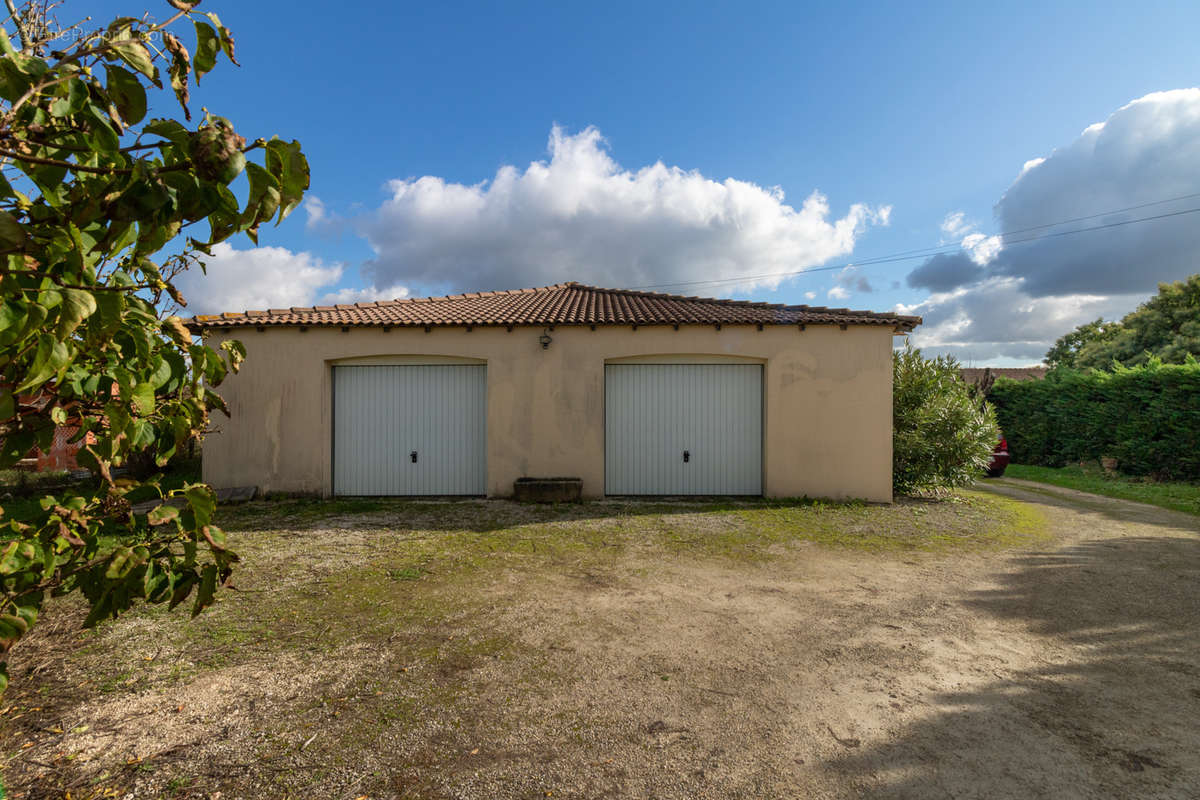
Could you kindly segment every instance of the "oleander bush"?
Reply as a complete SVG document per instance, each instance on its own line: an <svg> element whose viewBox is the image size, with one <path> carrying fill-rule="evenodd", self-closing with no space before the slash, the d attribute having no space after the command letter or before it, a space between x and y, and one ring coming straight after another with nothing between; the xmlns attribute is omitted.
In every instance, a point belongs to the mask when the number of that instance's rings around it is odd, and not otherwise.
<svg viewBox="0 0 1200 800"><path fill-rule="evenodd" d="M910 345L893 353L893 482L896 493L938 492L969 484L983 474L998 438L997 422L990 404L973 396L969 388L959 377L960 364L950 357L926 358Z"/></svg>

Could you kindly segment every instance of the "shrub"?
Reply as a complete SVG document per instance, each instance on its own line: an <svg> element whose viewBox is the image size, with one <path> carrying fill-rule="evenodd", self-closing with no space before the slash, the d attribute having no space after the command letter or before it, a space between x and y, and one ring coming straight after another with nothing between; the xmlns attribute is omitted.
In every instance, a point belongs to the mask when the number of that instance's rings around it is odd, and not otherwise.
<svg viewBox="0 0 1200 800"><path fill-rule="evenodd" d="M1126 474L1185 480L1200 480L1200 365L1191 356L1181 365L1165 365L1156 359L1143 366L1128 368L1117 366L1112 372L1053 369L1043 381L997 381L990 394L1015 463L1055 467L1105 457L1117 458L1119 469Z"/></svg>
<svg viewBox="0 0 1200 800"><path fill-rule="evenodd" d="M959 377L959 364L949 356L927 359L909 344L903 351L894 351L893 408L893 483L895 492L904 493L944 490L968 484L980 477L987 465L999 435L994 412L989 404L973 399L967 386Z"/></svg>

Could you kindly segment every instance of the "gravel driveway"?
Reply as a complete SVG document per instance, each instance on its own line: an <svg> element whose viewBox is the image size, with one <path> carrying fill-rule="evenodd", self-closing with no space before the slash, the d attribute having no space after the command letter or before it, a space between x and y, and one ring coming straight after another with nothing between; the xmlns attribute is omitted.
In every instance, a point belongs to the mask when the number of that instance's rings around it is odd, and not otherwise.
<svg viewBox="0 0 1200 800"><path fill-rule="evenodd" d="M1032 551L929 559L896 559L814 549L759 570L665 567L652 581L588 582L570 577L546 586L512 611L531 645L562 648L576 678L558 692L522 700L521 719L542 721L513 728L494 759L477 772L467 762L451 785L461 795L530 797L546 791L573 797L840 797L969 798L1200 797L1200 519L1147 506L1003 481L994 490L1041 506L1056 536L1052 546ZM481 699L506 717L502 679L481 674Z"/></svg>
<svg viewBox="0 0 1200 800"><path fill-rule="evenodd" d="M627 550L597 558L625 521L609 521L590 543L588 558L557 560L555 569L493 571L473 585L473 604L450 606L437 629L416 630L405 615L433 607L414 566L393 570L406 600L365 598L361 613L319 626L326 638L348 627L333 651L306 661L300 651L271 650L292 629L283 611L267 632L237 629L235 657L210 644L213 661L202 670L154 673L76 698L68 713L86 729L54 744L80 763L111 756L114 739L135 766L104 773L130 797L278 798L707 798L846 797L963 798L1200 797L1200 517L1006 479L988 483L988 490L1028 503L1045 516L1050 535L1041 545L1016 549L865 552L806 541L773 546L763 559L673 558ZM54 775L19 759L6 774L30 780L15 796L51 797L72 775L41 741L29 749ZM163 662L161 634L135 636L150 619L125 621L124 646L148 664ZM35 726L7 721L3 749L15 756ZM372 607L395 625L392 633L365 628ZM326 580L329 609L355 587ZM53 662L54 640L75 634L47 631L39 654ZM339 531L348 555L372 541ZM38 726L65 724L62 707ZM64 682L80 679L64 655ZM77 785L71 797L87 798L88 785Z"/></svg>

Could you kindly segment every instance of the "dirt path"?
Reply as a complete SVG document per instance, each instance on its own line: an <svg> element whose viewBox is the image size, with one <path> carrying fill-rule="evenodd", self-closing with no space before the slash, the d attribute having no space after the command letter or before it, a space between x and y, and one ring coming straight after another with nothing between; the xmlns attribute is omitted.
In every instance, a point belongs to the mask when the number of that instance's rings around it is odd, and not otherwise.
<svg viewBox="0 0 1200 800"><path fill-rule="evenodd" d="M38 696L5 698L22 708L20 721L7 716L6 778L15 798L61 798L65 781L77 800L118 784L127 798L410 798L989 798L1200 797L1200 517L1008 479L987 489L1034 504L1054 535L1041 549L871 553L781 538L766 559L721 558L645 547L609 548L605 532L640 523L630 516L560 524L563 556L476 570L460 589L472 599L421 628L439 598L417 567L378 572L403 553L404 529L462 528L465 520L391 519L390 545L374 519L349 518L274 536L251 560L268 576L318 541L332 557L287 573L321 618L308 625L343 642L324 651L282 647L301 631L292 608L269 605L282 584L263 581L187 626L150 613L123 618L95 639L92 672L81 673L70 619L47 623L29 654L33 674L84 688L44 709ZM195 653L167 637L187 634L211 647L208 662L173 676L157 652ZM679 533L702 538L728 529L735 517L704 513L685 518L712 528ZM512 512L507 506L462 504L443 513L481 517ZM108 684L92 673L112 653L127 663ZM921 509L896 507L870 519L903 519ZM537 551L538 539L519 539L521 548ZM248 622L238 603L260 609Z"/></svg>
<svg viewBox="0 0 1200 800"><path fill-rule="evenodd" d="M1195 517L1121 501L1005 481L993 490L1041 505L1057 535L1053 546L1034 552L900 560L815 549L759 569L665 566L646 577L566 576L539 587L517 587L503 601L525 597L508 618L532 647L556 649L567 678L540 695L510 698L503 667L478 675L480 708L491 708L471 728L501 740L476 743L488 757L438 781L454 796L688 797L1200 797L1200 525Z"/></svg>

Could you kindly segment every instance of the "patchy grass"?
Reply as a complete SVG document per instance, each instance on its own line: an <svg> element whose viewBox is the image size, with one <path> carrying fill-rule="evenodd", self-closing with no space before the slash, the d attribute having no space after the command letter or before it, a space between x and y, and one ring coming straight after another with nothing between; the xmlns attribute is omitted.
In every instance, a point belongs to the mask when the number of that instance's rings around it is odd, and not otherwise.
<svg viewBox="0 0 1200 800"><path fill-rule="evenodd" d="M1136 501L1187 513L1200 514L1200 484L1180 482L1158 482L1145 479L1123 476L1107 476L1099 466L1079 466L1075 465L1058 468L1018 465L1011 465L1006 469L1005 477L1034 481L1120 499Z"/></svg>
<svg viewBox="0 0 1200 800"><path fill-rule="evenodd" d="M78 631L85 609L77 597L55 601L9 663L14 682L0 716L0 768L10 789L37 785L36 793L14 792L13 797L71 797L116 796L197 797L195 786L239 796L301 797L347 770L373 768L390 775L395 796L436 796L425 779L460 764L435 744L467 720L484 732L503 723L472 706L471 687L481 672L515 659L521 665L505 689L512 704L569 683L573 665L551 651L533 649L496 614L497 598L511 596L512 586L534 586L566 576L601 587L629 578L651 576L665 564L689 562L751 567L786 557L803 544L880 554L994 549L1038 542L1049 534L1034 507L990 494L966 492L938 501L905 499L891 506L799 500L607 501L537 507L502 501L427 501L368 499L263 501L222 509L220 522L243 561L232 589L221 592L215 605L193 621L161 606L140 607L91 631ZM187 740L205 756L180 759L172 743Z"/></svg>

